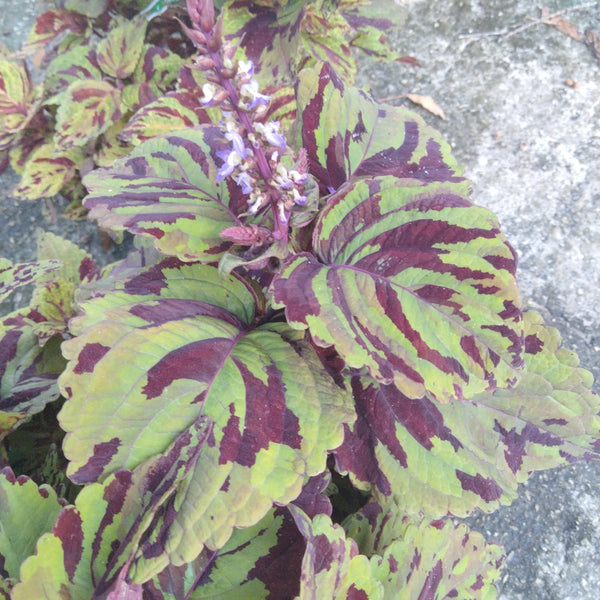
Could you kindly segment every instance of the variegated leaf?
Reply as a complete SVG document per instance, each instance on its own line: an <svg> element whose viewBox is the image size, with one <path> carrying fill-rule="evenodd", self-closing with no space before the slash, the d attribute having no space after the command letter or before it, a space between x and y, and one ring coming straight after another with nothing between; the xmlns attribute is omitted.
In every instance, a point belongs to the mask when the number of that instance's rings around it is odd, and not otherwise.
<svg viewBox="0 0 600 600"><path fill-rule="evenodd" d="M412 178L424 183L436 181L443 182L461 182L461 171L451 153L449 145L443 141L439 133L428 125L415 113L403 107L395 107L379 104L367 92L350 87L346 87L328 64L321 64L314 68L304 70L300 73L297 89L298 114L302 124L299 128L300 143L307 150L311 171L328 191L336 190L351 177L393 175L398 178Z"/></svg>
<svg viewBox="0 0 600 600"><path fill-rule="evenodd" d="M247 600L268 600L272 598L294 598L299 591L300 567L306 544L289 513L286 509L279 508L270 510L257 524L247 528L235 530L227 543L218 551L203 551L204 568L197 582L197 586L189 596L195 600L237 600L243 598ZM155 580L157 588L160 582Z"/></svg>
<svg viewBox="0 0 600 600"><path fill-rule="evenodd" d="M24 64L20 61L9 60L3 57L0 60L0 115L15 114L19 113L24 117L27 113L27 108L32 99L32 86L29 74Z"/></svg>
<svg viewBox="0 0 600 600"><path fill-rule="evenodd" d="M161 252L188 260L217 261L230 244L218 236L225 227L239 224L235 211L230 210L231 203L227 185L215 182L218 170L210 149L223 134L217 126L205 126L150 139L136 147L129 155L116 161L112 168L92 171L84 180L90 194L84 199L84 205L90 212L88 218L98 220L100 227L116 231L128 230L133 233L153 237L155 245Z"/></svg>
<svg viewBox="0 0 600 600"><path fill-rule="evenodd" d="M350 40L353 36L352 30L342 13L336 10L324 12L320 7L316 7L314 2L307 6L304 20L302 24L302 34L301 38L303 54L299 67L308 67L324 62L330 65L347 82L351 83L354 79L357 69L357 60L353 57Z"/></svg>
<svg viewBox="0 0 600 600"><path fill-rule="evenodd" d="M209 124L210 120L207 115L205 108L200 104L197 92L179 92L169 92L169 93L146 105L136 113L123 130L121 138L136 145L150 138L197 126L202 123Z"/></svg>
<svg viewBox="0 0 600 600"><path fill-rule="evenodd" d="M44 86L45 96L51 104L58 101L56 95L64 92L74 82L102 80L102 73L98 65L96 54L88 45L76 44L73 48L58 54L49 64L45 72Z"/></svg>
<svg viewBox="0 0 600 600"><path fill-rule="evenodd" d="M83 305L84 316L71 322L75 338L63 343L63 352L70 362L59 382L67 400L58 418L67 433L62 449L70 462L68 471L73 481L86 482L102 479L117 468L131 468L162 449L201 413L215 422L213 433L194 468L187 488L174 498L174 510L158 523L145 543L134 575L140 581L162 569L169 561L177 565L195 558L206 544L211 549L221 548L235 526L247 527L260 521L273 502L288 503L299 495L305 477L323 472L327 452L342 443L342 424L355 418L349 392L337 386L323 367L313 349L283 323L254 324L255 293L237 276L219 277L216 267L180 263L171 257L141 271L114 291L104 291Z"/></svg>
<svg viewBox="0 0 600 600"><path fill-rule="evenodd" d="M0 577L6 581L14 583L18 581L20 568L24 560L34 553L36 542L40 536L50 531L55 520L63 505L57 498L55 491L47 485L39 486L29 478L25 476L16 477L9 467L0 470Z"/></svg>
<svg viewBox="0 0 600 600"><path fill-rule="evenodd" d="M46 319L34 327L40 343L44 343L54 335L58 334L63 335L68 331L68 320L76 315L75 298L76 291L81 284L88 282L98 277L100 273L99 268L89 254L71 242L49 232L38 233L38 249L37 253L40 260L62 260L60 269L40 277L35 288L30 306Z"/></svg>
<svg viewBox="0 0 600 600"><path fill-rule="evenodd" d="M301 25L305 12L305 2L301 0L290 0L284 3L254 3L250 4L244 0L229 0L222 9L224 33L233 42L238 41L245 54L245 58L252 61L258 71L258 77L263 87L269 85L290 84L301 42Z"/></svg>
<svg viewBox="0 0 600 600"><path fill-rule="evenodd" d="M65 367L60 352L58 339L51 340L42 347L39 342L35 328L46 319L38 312L30 309L25 309L9 314L0 321L0 440L28 417L41 411L46 405L60 397L56 382L57 376Z"/></svg>
<svg viewBox="0 0 600 600"><path fill-rule="evenodd" d="M306 548L302 563L300 580L301 584L297 600L320 600L324 598L330 598L334 600L350 599L371 600L384 600L383 586L372 571L372 566L366 556L359 554L356 542L346 535L342 527L333 523L328 515L318 514L312 520L301 510L293 506L289 508L300 531L306 540Z"/></svg>
<svg viewBox="0 0 600 600"><path fill-rule="evenodd" d="M41 145L32 152L26 163L21 175L21 179L13 193L18 197L31 200L50 197L59 193L75 176L77 172L78 163L83 160L83 156L79 148L72 148L55 156L54 151L54 144L50 142Z"/></svg>
<svg viewBox="0 0 600 600"><path fill-rule="evenodd" d="M584 458L597 457L600 450L600 398L590 391L591 375L579 368L574 354L559 347L559 336L555 330L544 326L536 313L526 312L526 336L525 373L515 388L476 395L469 401L454 400L443 406L429 398L409 399L393 386L379 386L357 378L352 382L358 417L356 424L347 428L344 444L335 451L338 469L349 472L354 482L361 487L372 487L378 497L394 496L408 513L424 512L434 518L446 515L467 516L477 508L489 512L515 499L518 484L524 482L533 471L555 467Z"/></svg>
<svg viewBox="0 0 600 600"><path fill-rule="evenodd" d="M383 585L383 597L398 600L409 600L427 598L434 600L461 598L472 600L489 600L496 597L494 582L498 579L504 560L502 548L498 544L486 543L481 534L470 531L465 524L454 525L450 520L430 521L406 517L398 505L381 506L376 502L372 502L346 520L343 524L348 536L357 541L360 552L370 557L371 575Z"/></svg>
<svg viewBox="0 0 600 600"><path fill-rule="evenodd" d="M32 28L29 33L25 44L20 51L19 55L29 55L41 50L50 47L57 38L66 31L71 31L74 33L81 34L85 33L89 26L89 21L82 14L62 8L57 8L46 11L38 16Z"/></svg>
<svg viewBox="0 0 600 600"><path fill-rule="evenodd" d="M37 545L36 553L23 563L21 570L21 580L13 589L13 600L57 600L64 597L97 599L110 597L115 590L127 591L127 586L123 586L131 563L143 536L180 485L185 485L185 478L201 453L211 430L211 423L201 416L181 433L164 452L141 463L134 471L120 470L111 475L103 484L95 484L85 487L77 498L74 506L68 506L61 511L50 533L43 535Z"/></svg>
<svg viewBox="0 0 600 600"><path fill-rule="evenodd" d="M63 3L66 9L75 11L90 18L97 18L107 9L108 0L86 0L85 4L78 0L64 0Z"/></svg>
<svg viewBox="0 0 600 600"><path fill-rule="evenodd" d="M143 48L142 55L136 66L133 76L134 82L145 83L149 84L151 88L159 97L163 94L174 89L180 70L187 61L174 52L159 46L145 44Z"/></svg>
<svg viewBox="0 0 600 600"><path fill-rule="evenodd" d="M4 300L16 289L20 287L34 282L44 275L60 268L61 264L59 260L44 260L36 262L13 264L7 259L0 258L0 303Z"/></svg>
<svg viewBox="0 0 600 600"><path fill-rule="evenodd" d="M350 41L351 47L359 49L372 59L380 61L394 61L403 62L414 65L418 65L417 61L411 57L401 56L393 50L386 36L400 23L389 20L397 14L390 11L385 3L361 2L343 0L340 5L340 10L350 27L355 31Z"/></svg>
<svg viewBox="0 0 600 600"><path fill-rule="evenodd" d="M444 403L455 396L468 398L481 391L514 385L522 362L522 327L519 292L515 281L515 254L500 230L495 216L488 210L474 206L467 198L467 182L421 184L417 181L386 177L354 179L333 195L317 221L312 242L320 261L308 253L290 257L273 283L275 307L285 307L288 323L297 328L308 327L315 342L322 346L333 345L351 369L367 368L370 374L383 383L392 383L409 398L420 398L426 392Z"/></svg>
<svg viewBox="0 0 600 600"><path fill-rule="evenodd" d="M98 64L104 73L118 79L124 79L132 75L142 54L147 24L147 20L143 16L139 15L131 20L115 18L112 27L104 39L100 41L97 47L97 56Z"/></svg>
<svg viewBox="0 0 600 600"><path fill-rule="evenodd" d="M194 562L181 567L171 566L152 580L144 584L144 590L152 600L177 600L185 596L186 591L195 600L219 599L224 600L268 600L272 598L293 598L299 593L301 565L306 544L288 511L283 508L273 508L255 525L241 529L235 529L230 539L220 550L210 551L205 549ZM329 471L307 479L300 495L293 504L299 507L312 518L317 514L331 514L331 505L327 496L322 493L330 479Z"/></svg>
<svg viewBox="0 0 600 600"><path fill-rule="evenodd" d="M109 167L118 159L129 153L133 147L121 138L121 133L124 127L127 122L127 118L123 118L116 122L103 133L99 139L98 148L93 155L93 159L96 166L101 167Z"/></svg>
<svg viewBox="0 0 600 600"><path fill-rule="evenodd" d="M76 146L82 146L96 138L108 129L122 117L121 102L121 91L108 82L93 80L80 80L72 83L65 92L57 111L56 134L56 152L62 152Z"/></svg>

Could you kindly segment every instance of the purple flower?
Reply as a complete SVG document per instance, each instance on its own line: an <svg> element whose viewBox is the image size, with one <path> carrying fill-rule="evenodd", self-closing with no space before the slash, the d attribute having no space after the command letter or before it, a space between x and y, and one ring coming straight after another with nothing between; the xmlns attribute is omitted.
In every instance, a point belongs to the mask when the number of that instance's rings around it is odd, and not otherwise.
<svg viewBox="0 0 600 600"><path fill-rule="evenodd" d="M259 92L259 85L257 80L253 78L249 82L242 85L240 89L240 92L243 97L249 97L251 100L250 104L245 106L246 109L251 109L255 108L258 104L267 104L270 100L270 96L264 95Z"/></svg>
<svg viewBox="0 0 600 600"><path fill-rule="evenodd" d="M224 161L219 170L216 179L217 183L221 181L226 177L232 174L235 168L242 162L242 158L237 154L235 150L222 150L224 151L219 151L215 154Z"/></svg>
<svg viewBox="0 0 600 600"><path fill-rule="evenodd" d="M278 207L278 216L280 223L284 224L288 223L288 217L286 214L285 208L283 204L279 202Z"/></svg>
<svg viewBox="0 0 600 600"><path fill-rule="evenodd" d="M237 131L232 130L225 133L225 137L232 142L233 149L241 158L245 159L247 155L247 149L241 136Z"/></svg>
<svg viewBox="0 0 600 600"><path fill-rule="evenodd" d="M270 121L265 124L257 123L255 125L256 130L260 132L265 138L269 144L284 149L286 148L286 144L284 136L279 133L280 124L279 121Z"/></svg>
<svg viewBox="0 0 600 600"><path fill-rule="evenodd" d="M242 172L235 177L235 181L242 189L242 194L249 194L252 192L254 183L255 183L254 179L246 172Z"/></svg>
<svg viewBox="0 0 600 600"><path fill-rule="evenodd" d="M238 73L247 75L251 77L253 75L254 71L254 66L252 61L244 61L240 60L238 63Z"/></svg>
<svg viewBox="0 0 600 600"><path fill-rule="evenodd" d="M208 106L212 105L214 101L214 97L216 90L215 86L209 83L207 83L202 86L203 96L200 100L201 104Z"/></svg>
<svg viewBox="0 0 600 600"><path fill-rule="evenodd" d="M300 194L296 188L294 188L292 194L293 192L293 198L294 202L298 205L303 206L307 203L307 197Z"/></svg>

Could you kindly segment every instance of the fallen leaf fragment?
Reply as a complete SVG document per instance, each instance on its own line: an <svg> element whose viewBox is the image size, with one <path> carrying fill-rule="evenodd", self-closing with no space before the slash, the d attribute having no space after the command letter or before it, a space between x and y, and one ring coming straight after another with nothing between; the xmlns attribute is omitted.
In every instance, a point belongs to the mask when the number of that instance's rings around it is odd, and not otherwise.
<svg viewBox="0 0 600 600"><path fill-rule="evenodd" d="M600 62L600 35L589 29L585 31L584 42L590 49L594 57Z"/></svg>
<svg viewBox="0 0 600 600"><path fill-rule="evenodd" d="M581 41L581 36L575 26L564 18L557 14L551 15L547 5L542 7L541 21L545 24L554 27L562 33L567 35L576 41Z"/></svg>
<svg viewBox="0 0 600 600"><path fill-rule="evenodd" d="M429 112L442 119L447 120L445 115L443 111L431 96L425 95L410 94L406 94L406 97L412 102L420 106Z"/></svg>

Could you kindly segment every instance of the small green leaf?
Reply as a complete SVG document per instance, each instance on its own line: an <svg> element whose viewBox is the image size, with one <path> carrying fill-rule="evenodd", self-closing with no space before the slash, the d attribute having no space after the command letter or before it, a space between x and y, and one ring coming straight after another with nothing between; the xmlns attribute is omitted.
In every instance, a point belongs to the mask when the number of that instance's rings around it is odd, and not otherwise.
<svg viewBox="0 0 600 600"><path fill-rule="evenodd" d="M372 572L372 567L367 557L359 554L356 542L345 534L344 529L339 525L333 524L329 516L322 514L316 515L312 520L301 510L293 506L289 508L301 533L306 539L306 548L302 563L300 595L297 600L319 600L323 598L360 598L364 600L384 600L383 586Z"/></svg>
<svg viewBox="0 0 600 600"><path fill-rule="evenodd" d="M40 278L35 289L30 306L46 319L35 327L39 341L43 342L57 334L65 334L68 329L68 320L76 315L75 300L75 292L81 284L95 279L99 274L99 268L89 254L71 242L49 232L44 233L38 232L38 259L43 260L56 260L60 259L62 263L60 269Z"/></svg>
<svg viewBox="0 0 600 600"><path fill-rule="evenodd" d="M60 260L44 260L36 262L13 264L8 259L0 258L0 303L4 300L16 289L20 287L34 282L44 275L60 268L61 264Z"/></svg>
<svg viewBox="0 0 600 600"><path fill-rule="evenodd" d="M54 152L54 145L50 142L42 145L32 152L26 163L21 175L21 179L14 191L15 195L21 198L32 200L51 197L59 193L76 175L78 164L83 158L80 149L73 148L57 156Z"/></svg>
<svg viewBox="0 0 600 600"><path fill-rule="evenodd" d="M36 310L24 309L5 316L0 322L0 344L2 348L0 355L0 440L26 418L41 411L46 405L60 397L56 382L57 375L64 369L64 363L60 354L58 340L53 339L41 347L36 332L37 325L45 320Z"/></svg>
<svg viewBox="0 0 600 600"><path fill-rule="evenodd" d="M84 15L90 18L95 18L100 16L106 9L108 0L86 0L85 2L81 2L81 0L65 0L64 5L65 8Z"/></svg>
<svg viewBox="0 0 600 600"><path fill-rule="evenodd" d="M481 534L470 531L465 524L454 525L449 519L432 522L425 520L408 518L396 504L382 506L373 501L342 523L348 536L357 541L360 551L370 558L372 577L382 583L384 598L393 598L399 600L411 600L425 597L434 599L461 598L476 600L491 600L497 596L494 583L498 578L505 559L501 546L486 542Z"/></svg>
<svg viewBox="0 0 600 600"><path fill-rule="evenodd" d="M139 16L131 20L121 19L114 19L112 28L104 39L99 42L97 49L97 56L98 64L104 73L118 79L124 79L132 75L142 54L147 24L145 17Z"/></svg>
<svg viewBox="0 0 600 600"><path fill-rule="evenodd" d="M52 529L53 524L62 507L53 489L47 485L37 486L34 481L25 476L16 477L10 468L6 468L0 471L0 575L14 582L18 581L20 568L24 560L34 553L36 543L39 537Z"/></svg>

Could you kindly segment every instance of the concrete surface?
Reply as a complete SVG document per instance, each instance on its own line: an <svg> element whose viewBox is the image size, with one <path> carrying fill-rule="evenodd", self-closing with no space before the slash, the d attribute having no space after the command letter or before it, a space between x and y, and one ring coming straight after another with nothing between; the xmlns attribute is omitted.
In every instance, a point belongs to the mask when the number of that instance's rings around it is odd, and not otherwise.
<svg viewBox="0 0 600 600"><path fill-rule="evenodd" d="M413 55L423 64L420 69L398 64L366 68L359 79L372 87L379 98L412 93L431 95L445 111L447 122L420 110L427 121L441 130L473 182L473 200L494 210L500 217L504 230L520 255L519 277L522 294L562 332L565 345L579 352L582 364L598 377L600 373L600 113L600 64L585 45L549 26L530 20L540 18L540 5L528 0L375 0L375 9L384 15L396 15L404 24L393 40L400 53ZM510 558L499 587L501 600L594 600L600 597L600 462L535 474L523 488L521 497L511 506L490 515L475 516L468 521L490 539L504 544ZM99 249L95 230L60 221L52 223L43 216L40 203L15 203L9 198L0 198L0 254L18 260L33 259L32 231L37 226L67 235L76 242L89 234L92 251ZM37 0L0 0L0 28L5 42L16 48L28 21L35 13ZM600 34L600 3L569 0L547 0L551 14L560 11L581 32L589 28ZM5 192L14 184L9 174L0 181ZM565 83L568 79L578 83L573 88Z"/></svg>

